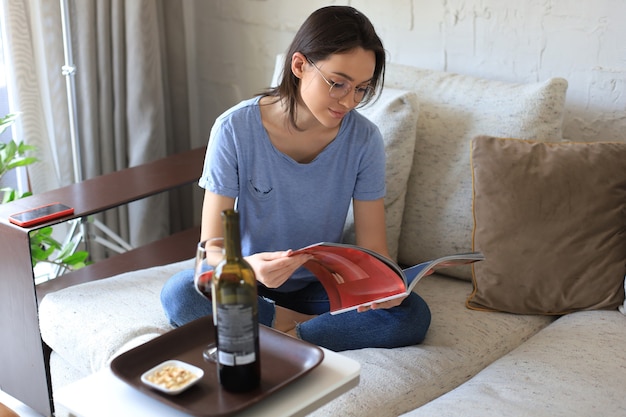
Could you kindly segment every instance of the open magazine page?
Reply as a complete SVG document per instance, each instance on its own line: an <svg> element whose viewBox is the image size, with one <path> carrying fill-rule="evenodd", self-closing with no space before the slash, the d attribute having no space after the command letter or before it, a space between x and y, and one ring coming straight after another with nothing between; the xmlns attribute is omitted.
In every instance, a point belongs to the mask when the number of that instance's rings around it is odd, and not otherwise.
<svg viewBox="0 0 626 417"><path fill-rule="evenodd" d="M461 253L442 257L431 261L427 261L405 269L403 270L407 283L407 293L411 292L415 286L423 277L431 274L437 270L450 267L470 264L479 261L484 260L483 254L479 252L470 252L466 253Z"/></svg>
<svg viewBox="0 0 626 417"><path fill-rule="evenodd" d="M315 258L304 264L321 282L329 296L331 314L336 314L355 309L360 306L365 306L405 296L410 293L418 282L424 277L441 268L472 263L485 259L481 253L475 252L456 254L421 263L403 270L392 261L364 248L347 244L321 242L296 251L293 254L306 253L311 255Z"/></svg>
<svg viewBox="0 0 626 417"><path fill-rule="evenodd" d="M399 268L400 274L383 260L369 252L350 245L328 244L316 244L297 251L294 253L308 253L315 258L304 264L320 281L328 293L331 312L343 311L347 308L354 308L369 302L373 299L402 294L406 291L406 284Z"/></svg>
<svg viewBox="0 0 626 417"><path fill-rule="evenodd" d="M365 306L370 305L375 303L379 303L406 296L410 293L422 278L431 274L440 269L455 266L474 263L485 259L481 252L471 252L452 255L421 263L405 269L403 271L404 278L407 282L405 290L403 292L380 297L372 297L369 301L353 306L345 306L341 309L331 310L331 314L338 314L355 309L361 305Z"/></svg>

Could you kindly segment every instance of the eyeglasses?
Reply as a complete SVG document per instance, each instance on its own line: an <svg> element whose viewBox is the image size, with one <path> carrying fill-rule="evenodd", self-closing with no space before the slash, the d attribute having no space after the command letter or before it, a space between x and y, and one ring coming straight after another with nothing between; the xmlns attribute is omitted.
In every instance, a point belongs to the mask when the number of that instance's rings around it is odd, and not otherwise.
<svg viewBox="0 0 626 417"><path fill-rule="evenodd" d="M316 64L307 58L307 60L316 70L329 87L329 95L331 98L339 100L347 96L353 88L349 81L345 80L338 82L331 81L326 78ZM364 104L371 100L374 95L374 89L369 85L361 86L354 87L354 102Z"/></svg>

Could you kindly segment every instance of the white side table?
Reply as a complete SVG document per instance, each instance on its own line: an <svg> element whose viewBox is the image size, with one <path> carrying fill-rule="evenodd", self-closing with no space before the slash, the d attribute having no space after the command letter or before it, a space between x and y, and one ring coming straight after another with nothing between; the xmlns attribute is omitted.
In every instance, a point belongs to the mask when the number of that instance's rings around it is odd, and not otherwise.
<svg viewBox="0 0 626 417"><path fill-rule="evenodd" d="M304 416L359 384L360 366L358 362L334 352L324 349L324 359L318 366L305 375L264 400L240 413L240 417L258 417L262 416L273 417ZM108 368L86 378L61 388L54 393L56 403L64 406L79 417L144 417L184 417L189 415L168 406L130 386L116 377Z"/></svg>

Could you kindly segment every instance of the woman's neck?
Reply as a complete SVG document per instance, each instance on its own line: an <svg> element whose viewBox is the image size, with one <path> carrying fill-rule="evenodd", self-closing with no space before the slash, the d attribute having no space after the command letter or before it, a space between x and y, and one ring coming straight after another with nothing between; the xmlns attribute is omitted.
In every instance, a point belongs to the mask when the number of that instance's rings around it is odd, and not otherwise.
<svg viewBox="0 0 626 417"><path fill-rule="evenodd" d="M261 98L261 116L263 125L273 145L280 151L300 163L308 163L315 159L337 136L340 126L329 128L324 126L307 110L301 107L298 112L297 123L297 128L291 124L286 106L281 101L275 101L270 97Z"/></svg>

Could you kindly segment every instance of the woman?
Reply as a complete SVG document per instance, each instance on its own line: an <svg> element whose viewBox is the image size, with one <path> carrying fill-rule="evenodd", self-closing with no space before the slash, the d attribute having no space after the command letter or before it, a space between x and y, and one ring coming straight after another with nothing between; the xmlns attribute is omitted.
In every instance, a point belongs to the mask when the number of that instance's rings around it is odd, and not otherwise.
<svg viewBox="0 0 626 417"><path fill-rule="evenodd" d="M280 85L231 108L218 118L212 129L203 174L198 184L206 189L203 206L201 239L223 236L220 212L236 205L240 215L243 254L255 271L259 294L259 322L307 341L335 351L368 347L396 347L421 343L430 324L430 312L425 302L416 294L337 315L329 315L328 297L318 280L303 266L309 255L293 255L291 251L320 241L340 242L349 205L353 203L356 244L388 256L384 218L385 158L382 136L374 124L353 110L372 99L383 85L385 58L383 45L367 17L350 6L331 6L318 9L303 23L287 52ZM211 313L211 304L194 290L192 271L183 271L170 279L163 289L161 298L166 313L173 325L178 326Z"/></svg>

